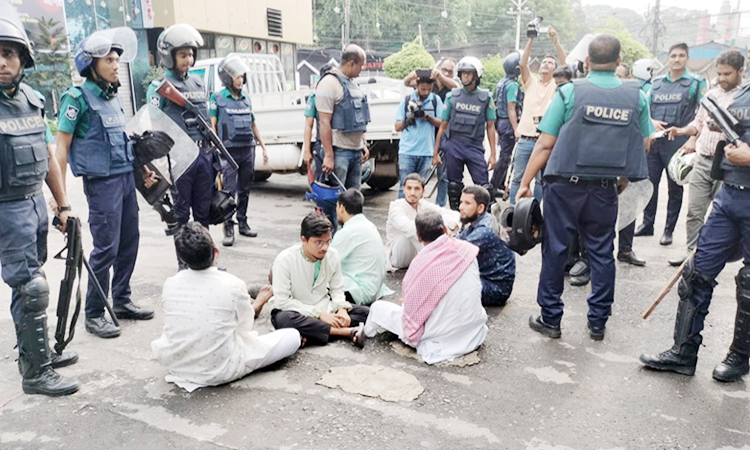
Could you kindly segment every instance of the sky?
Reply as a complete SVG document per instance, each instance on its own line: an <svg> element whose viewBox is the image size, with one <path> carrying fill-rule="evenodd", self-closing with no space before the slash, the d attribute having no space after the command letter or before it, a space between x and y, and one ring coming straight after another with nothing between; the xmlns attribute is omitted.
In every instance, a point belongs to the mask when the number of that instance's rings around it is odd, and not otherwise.
<svg viewBox="0 0 750 450"><path fill-rule="evenodd" d="M711 13L718 13L724 0L661 0L661 8L672 7L679 7L687 9L707 10ZM654 4L655 0L628 0L625 7L635 10L640 13L647 11L648 7ZM582 3L584 6L589 5L607 5L615 7L623 7L623 0L583 0ZM750 9L750 0L744 0L741 5L742 10ZM738 0L730 0L730 4L735 7Z"/></svg>

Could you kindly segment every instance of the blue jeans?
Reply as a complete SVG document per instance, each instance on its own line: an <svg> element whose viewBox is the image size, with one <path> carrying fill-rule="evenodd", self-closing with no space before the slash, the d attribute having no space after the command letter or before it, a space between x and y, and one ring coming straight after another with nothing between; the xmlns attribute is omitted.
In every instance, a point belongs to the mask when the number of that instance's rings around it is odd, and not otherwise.
<svg viewBox="0 0 750 450"><path fill-rule="evenodd" d="M403 198L403 188L405 177L412 173L418 173L425 181L429 175L432 167L432 156L421 156L399 155L398 160L400 184L398 198Z"/></svg>
<svg viewBox="0 0 750 450"><path fill-rule="evenodd" d="M511 182L509 200L513 206L515 203L515 198L520 186L523 176L525 170L536 142L536 140L521 137L516 145L516 149L512 167L513 171ZM536 182L533 191L533 195L538 201L542 202L541 171L535 177Z"/></svg>
<svg viewBox="0 0 750 450"><path fill-rule="evenodd" d="M351 150L336 148L334 150L334 173L344 185L345 189L353 188L360 189L361 183L361 166L362 150Z"/></svg>
<svg viewBox="0 0 750 450"><path fill-rule="evenodd" d="M439 206L444 207L446 206L448 199L448 180L445 168L445 163L441 163L438 167L437 171L438 183L438 187L436 201L435 203Z"/></svg>

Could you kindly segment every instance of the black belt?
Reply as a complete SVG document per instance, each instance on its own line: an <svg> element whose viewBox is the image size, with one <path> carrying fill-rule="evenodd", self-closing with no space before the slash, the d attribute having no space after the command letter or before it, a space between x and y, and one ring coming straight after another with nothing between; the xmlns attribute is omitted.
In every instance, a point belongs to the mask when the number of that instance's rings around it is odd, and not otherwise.
<svg viewBox="0 0 750 450"><path fill-rule="evenodd" d="M533 141L537 141L538 139L538 135L537 137L523 136L523 135L519 138L522 139Z"/></svg>
<svg viewBox="0 0 750 450"><path fill-rule="evenodd" d="M724 182L724 185L728 187L743 191L750 190L750 187L739 185Z"/></svg>
<svg viewBox="0 0 750 450"><path fill-rule="evenodd" d="M606 188L611 185L616 185L616 179L601 178L597 179L582 179L577 176L566 177L558 176L548 176L550 177L545 177L545 181L552 183L561 183L572 184L578 186L599 186Z"/></svg>

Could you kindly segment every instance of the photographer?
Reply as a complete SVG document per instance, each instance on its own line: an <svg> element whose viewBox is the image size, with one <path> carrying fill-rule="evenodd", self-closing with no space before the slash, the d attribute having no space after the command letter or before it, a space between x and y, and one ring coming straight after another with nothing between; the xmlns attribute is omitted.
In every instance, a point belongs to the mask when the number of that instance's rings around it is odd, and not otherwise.
<svg viewBox="0 0 750 450"><path fill-rule="evenodd" d="M434 78L430 69L421 69L417 71L417 87L412 94L401 101L397 110L395 120L395 130L403 132L399 143L399 175L400 181L399 198L403 198L403 185L406 176L411 173L418 173L425 179L429 176L435 144L436 129L441 123L439 118L443 109L443 104L439 96L433 93Z"/></svg>

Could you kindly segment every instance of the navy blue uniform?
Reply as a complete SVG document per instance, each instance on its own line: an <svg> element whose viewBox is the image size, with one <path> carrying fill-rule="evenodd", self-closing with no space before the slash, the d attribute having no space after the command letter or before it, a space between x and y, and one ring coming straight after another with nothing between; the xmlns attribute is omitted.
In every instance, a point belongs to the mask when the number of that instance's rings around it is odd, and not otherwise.
<svg viewBox="0 0 750 450"><path fill-rule="evenodd" d="M115 95L108 95L94 83L87 80L82 86L69 89L61 98L61 116L59 130L73 135L68 157L70 167L74 175L83 178L83 184L89 207L89 223L94 245L89 262L106 295L110 287L110 271L112 268L112 298L115 306L131 303L130 281L135 265L139 242L139 217L135 184L133 173L134 157L131 143L125 131L126 120L119 98ZM98 294L92 280L89 280L86 301L86 318L95 318L104 316L104 300Z"/></svg>
<svg viewBox="0 0 750 450"><path fill-rule="evenodd" d="M589 307L588 320L593 327L604 327L614 300L615 274L613 243L617 213L617 178L644 179L647 175L643 138L648 136L652 129L645 96L636 85L624 84L611 72L593 72L584 80L578 80L562 87L560 95L556 95L539 127L540 132L558 137L544 171L543 195L545 218L545 231L542 246L542 264L537 299L542 311L543 322L550 326L559 327L563 312L562 294L564 285L564 272L570 246L579 230L590 258L592 290L588 299Z"/></svg>
<svg viewBox="0 0 750 450"><path fill-rule="evenodd" d="M516 142L513 128L508 115L509 103L515 103L515 110L519 121L522 114L523 92L519 87L519 83L514 79L505 77L498 82L496 89L496 98L497 118L495 126L498 137L497 143L500 147L497 164L493 172L491 183L492 187L496 189L504 189L504 185L513 150Z"/></svg>

